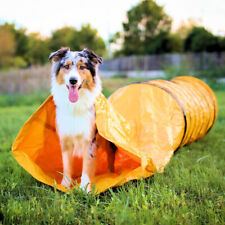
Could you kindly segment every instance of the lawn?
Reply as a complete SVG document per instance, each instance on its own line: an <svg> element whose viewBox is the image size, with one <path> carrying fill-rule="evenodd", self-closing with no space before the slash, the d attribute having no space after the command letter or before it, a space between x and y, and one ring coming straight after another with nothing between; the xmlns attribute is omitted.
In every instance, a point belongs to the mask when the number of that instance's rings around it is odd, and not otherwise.
<svg viewBox="0 0 225 225"><path fill-rule="evenodd" d="M156 174L150 178L129 182L122 186L111 189L99 195L88 195L79 190L75 190L72 194L68 195L39 182L21 168L12 156L11 151L11 146L20 128L27 119L38 107L43 100L47 97L48 93L39 93L28 96L20 95L12 96L8 95L0 96L0 190L0 224L225 224L224 192L225 188L225 152L225 87L213 85L219 106L219 113L217 121L214 127L203 139L184 147L180 148L166 167L164 174ZM108 96L115 89L128 83L138 81L134 79L126 79L118 78L116 79L108 79L103 81L104 88L103 93Z"/></svg>

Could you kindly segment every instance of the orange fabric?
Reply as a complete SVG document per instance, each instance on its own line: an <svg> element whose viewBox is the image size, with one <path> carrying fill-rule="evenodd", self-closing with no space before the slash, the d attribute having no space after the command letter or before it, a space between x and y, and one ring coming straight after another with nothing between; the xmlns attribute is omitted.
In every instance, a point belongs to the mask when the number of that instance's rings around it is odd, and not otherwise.
<svg viewBox="0 0 225 225"><path fill-rule="evenodd" d="M195 78L185 76L176 78L171 81L158 80L137 84L132 84L119 89L111 95L108 100L102 95L99 96L95 104L96 112L96 122L99 134L97 138L98 146L97 170L94 182L96 186L96 193L102 192L106 190L110 187L121 185L129 180L138 179L142 177L148 177L157 172L161 172L172 156L174 151L180 146L196 140L204 136L215 122L217 115L217 106L216 99L211 89L203 82ZM59 190L66 191L65 187L60 185L62 177L62 160L59 139L55 126L55 105L51 95L22 127L12 147L13 154L18 163L34 177L38 180L49 185L54 186ZM115 173L107 173L107 163L106 144L107 140L113 142L118 148L115 157ZM82 168L82 159L76 157L73 177L79 184Z"/></svg>

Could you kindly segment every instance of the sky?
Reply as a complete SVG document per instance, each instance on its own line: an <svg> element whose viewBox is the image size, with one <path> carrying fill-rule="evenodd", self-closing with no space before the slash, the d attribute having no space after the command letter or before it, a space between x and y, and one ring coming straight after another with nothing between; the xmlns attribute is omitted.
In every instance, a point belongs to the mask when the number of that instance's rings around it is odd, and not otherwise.
<svg viewBox="0 0 225 225"><path fill-rule="evenodd" d="M126 17L126 13L131 7L136 5L140 0L68 0L5 0L0 0L0 23L9 22L15 22L17 26L27 28L28 32L39 32L44 36L49 36L52 31L63 26L73 26L79 29L82 24L90 23L92 27L96 28L101 36L106 40L108 39L111 34L122 30L122 23ZM201 25L203 25L215 34L225 35L225 0L156 0L157 4L164 6L165 12L171 16L174 19L173 28L174 29L180 25L181 21L185 21L189 18L199 21Z"/></svg>

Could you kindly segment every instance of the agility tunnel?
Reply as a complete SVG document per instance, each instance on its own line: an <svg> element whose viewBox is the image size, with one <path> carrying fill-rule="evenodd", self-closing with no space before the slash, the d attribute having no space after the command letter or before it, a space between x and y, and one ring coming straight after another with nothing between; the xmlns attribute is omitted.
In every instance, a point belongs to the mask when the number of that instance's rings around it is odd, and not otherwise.
<svg viewBox="0 0 225 225"><path fill-rule="evenodd" d="M95 104L96 114L96 123L98 131L97 140L98 146L97 169L94 182L95 184L95 192L99 193L104 191L111 187L118 186L132 180L150 176L157 172L163 172L164 168L170 160L173 155L174 151L180 147L202 138L212 127L216 120L218 108L216 99L214 94L207 84L196 78L188 76L177 77L169 81L165 80L153 80L148 82L131 84L123 87L117 90L110 96L108 100L102 95L99 96ZM30 118L24 125L20 131L12 147L12 152L15 158L21 166L35 178L40 181L49 185L53 186L62 191L68 191L60 184L62 179L62 160L59 139L55 126L55 105L51 95ZM108 173L106 148L113 146L106 143L110 141L118 148L115 152L114 173ZM82 159L74 157L75 166L74 169L73 179L79 184L82 170Z"/></svg>

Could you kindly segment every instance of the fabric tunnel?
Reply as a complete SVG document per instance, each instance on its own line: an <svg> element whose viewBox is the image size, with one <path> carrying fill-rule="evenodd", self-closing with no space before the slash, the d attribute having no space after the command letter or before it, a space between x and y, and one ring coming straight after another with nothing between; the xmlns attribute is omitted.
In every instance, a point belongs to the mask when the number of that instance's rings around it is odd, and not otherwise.
<svg viewBox="0 0 225 225"><path fill-rule="evenodd" d="M99 96L95 104L96 114L96 123L98 131L97 138L98 146L97 169L94 182L96 186L95 191L99 193L104 191L111 187L118 186L123 184L131 180L148 177L157 172L163 172L164 168L170 160L173 155L174 151L180 147L202 138L211 128L216 121L218 108L216 99L214 94L207 84L196 78L188 76L177 77L169 81L165 80L154 80L147 82L130 84L117 90L107 99L102 95ZM60 184L62 179L62 159L59 140L55 126L55 104L51 95L30 118L23 126L18 135L12 147L12 151L13 155L19 164L36 179L42 182L55 187L62 191L66 191L66 188ZM114 173L107 173L107 159L106 148L111 146L107 144L108 140L117 146L115 154L114 169ZM79 183L82 170L82 159L74 157L75 165L73 179Z"/></svg>

